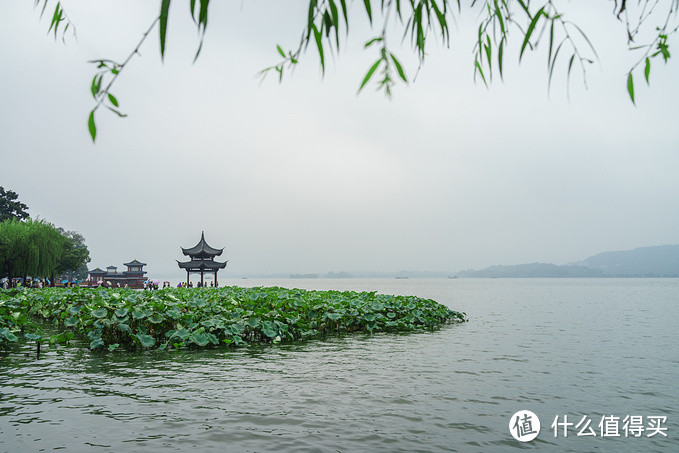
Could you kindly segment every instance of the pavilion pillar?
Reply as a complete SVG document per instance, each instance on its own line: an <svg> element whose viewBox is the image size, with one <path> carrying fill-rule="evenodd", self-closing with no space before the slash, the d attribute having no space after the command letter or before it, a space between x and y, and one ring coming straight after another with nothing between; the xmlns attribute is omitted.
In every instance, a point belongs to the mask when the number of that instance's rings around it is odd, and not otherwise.
<svg viewBox="0 0 679 453"><path fill-rule="evenodd" d="M189 270L187 270L187 277L186 286L188 287L190 281L190 277Z"/></svg>
<svg viewBox="0 0 679 453"><path fill-rule="evenodd" d="M204 285L204 272L202 268L201 270L201 287L205 286Z"/></svg>
<svg viewBox="0 0 679 453"><path fill-rule="evenodd" d="M215 270L214 275L214 286L216 287L218 286L217 277L217 270Z"/></svg>

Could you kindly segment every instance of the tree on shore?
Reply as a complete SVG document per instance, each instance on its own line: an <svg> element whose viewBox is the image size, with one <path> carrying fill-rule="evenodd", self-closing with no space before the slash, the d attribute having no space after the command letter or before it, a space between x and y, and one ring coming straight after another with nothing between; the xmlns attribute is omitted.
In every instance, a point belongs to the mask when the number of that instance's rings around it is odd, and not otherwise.
<svg viewBox="0 0 679 453"><path fill-rule="evenodd" d="M88 272L87 263L91 262L89 251L85 243L85 239L83 235L75 231L66 231L61 228L57 229L65 240L62 243L62 252L55 270L57 276L66 278L70 280L83 280L87 278Z"/></svg>
<svg viewBox="0 0 679 453"><path fill-rule="evenodd" d="M18 194L11 190L7 190L0 186L0 222L11 219L22 220L28 218L28 206L18 200Z"/></svg>
<svg viewBox="0 0 679 453"><path fill-rule="evenodd" d="M78 273L89 260L89 252L84 244L84 238L77 232L66 232L43 220L35 220L29 219L23 222L12 219L0 223L0 277L7 276L10 281L15 277L47 277L53 280L58 276Z"/></svg>

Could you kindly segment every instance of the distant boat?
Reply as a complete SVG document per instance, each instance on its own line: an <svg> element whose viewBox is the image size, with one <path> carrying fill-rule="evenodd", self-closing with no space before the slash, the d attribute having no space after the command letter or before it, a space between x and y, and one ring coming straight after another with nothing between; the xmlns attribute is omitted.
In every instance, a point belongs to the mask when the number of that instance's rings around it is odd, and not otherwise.
<svg viewBox="0 0 679 453"><path fill-rule="evenodd" d="M395 277L395 279L407 279L410 277L404 276L399 276Z"/></svg>
<svg viewBox="0 0 679 453"><path fill-rule="evenodd" d="M456 279L459 277L457 276L449 276L446 278L451 279Z"/></svg>
<svg viewBox="0 0 679 453"><path fill-rule="evenodd" d="M244 279L248 279L248 277L246 276L244 276L240 278Z"/></svg>

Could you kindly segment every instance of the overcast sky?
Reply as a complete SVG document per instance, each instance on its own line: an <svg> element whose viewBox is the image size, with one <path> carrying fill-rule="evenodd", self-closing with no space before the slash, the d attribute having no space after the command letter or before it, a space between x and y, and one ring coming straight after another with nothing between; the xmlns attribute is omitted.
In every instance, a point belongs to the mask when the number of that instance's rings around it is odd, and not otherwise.
<svg viewBox="0 0 679 453"><path fill-rule="evenodd" d="M391 102L371 88L356 97L356 89L376 53L361 49L371 32L358 20L346 46L321 78L317 56L311 51L293 75L279 85L272 77L260 85L256 71L278 61L275 44L293 48L305 22L306 1L250 0L213 3L203 53L195 64L191 63L198 41L184 1L175 2L171 11L166 61L160 61L156 31L113 88L128 118L122 120L105 111L98 112L99 135L95 146L90 142L85 123L93 103L89 90L92 58L124 59L156 15L159 1L62 1L77 29L78 41L66 37L66 45L46 36L49 16L42 19L26 0L5 0L0 23L0 185L17 192L32 214L84 235L92 257L90 268L118 265L135 258L147 263L151 276L181 279L175 259L182 259L179 246L193 247L203 229L211 246L225 248L228 274L370 270L457 270L538 261L564 264L603 251L679 243L679 137L675 112L679 101L677 60L653 67L650 89L637 77L637 108L629 102L625 89L626 71L635 59L625 51L625 29L613 20L608 7L595 9L590 2L574 1L565 6L585 26L602 59L588 71L588 91L576 75L571 82L571 101L566 96L563 65L548 96L544 55L535 55L517 66L515 52L507 64L504 84L497 79L489 89L473 81L472 52L475 14L466 13L453 33L452 50L433 45L415 83L398 87ZM399 52L411 77L417 68L407 44Z"/></svg>

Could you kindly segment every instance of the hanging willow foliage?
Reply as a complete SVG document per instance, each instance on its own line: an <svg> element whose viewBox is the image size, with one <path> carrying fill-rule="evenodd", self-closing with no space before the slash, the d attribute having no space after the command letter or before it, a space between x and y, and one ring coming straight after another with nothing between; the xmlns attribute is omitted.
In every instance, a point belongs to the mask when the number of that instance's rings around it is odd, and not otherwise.
<svg viewBox="0 0 679 453"><path fill-rule="evenodd" d="M68 249L70 239L62 234L58 228L43 219L27 219L26 221L8 220L0 223L0 277L21 277L29 275L33 277L53 277L59 265L64 252Z"/></svg>
<svg viewBox="0 0 679 453"><path fill-rule="evenodd" d="M451 46L451 25L459 22L463 12L468 10L477 22L472 68L474 76L487 85L497 76L503 77L506 56L511 48L521 61L527 53L536 51L541 43L545 49L547 83L550 87L556 67L565 72L567 93L574 68L579 72L583 83L587 85L587 69L598 57L595 47L581 27L569 19L566 13L571 3L557 0L470 0L463 5L460 0L313 0L309 0L300 40L289 49L278 44L274 50L281 60L258 73L262 78L274 72L279 80L300 62L310 47L317 53L322 74L326 69L328 56L337 54L344 45L352 23L362 15L371 25L371 35L365 37L365 48L376 52L376 57L357 87L359 92L372 82L390 98L397 83L409 83L408 71L389 45L394 34L397 42L408 41L417 58L417 72L423 66L432 39L446 47ZM632 102L636 102L634 76L640 72L648 84L653 61L668 61L670 41L679 27L679 0L638 0L634 3L623 0L609 0L612 16L625 27L627 47L634 56L635 61L625 75L627 91ZM102 105L123 118L118 99L111 92L112 86L154 28L158 25L161 59L166 51L172 0L159 0L159 12L136 46L122 62L106 59L92 60L97 68L90 87L96 104L88 115L88 128L93 142L97 134L95 113ZM188 0L188 10L200 36L194 60L200 56L208 24L210 0ZM76 31L61 4L57 1L49 28L56 37L61 30L63 40L67 30ZM35 4L43 14L51 0L36 0Z"/></svg>

